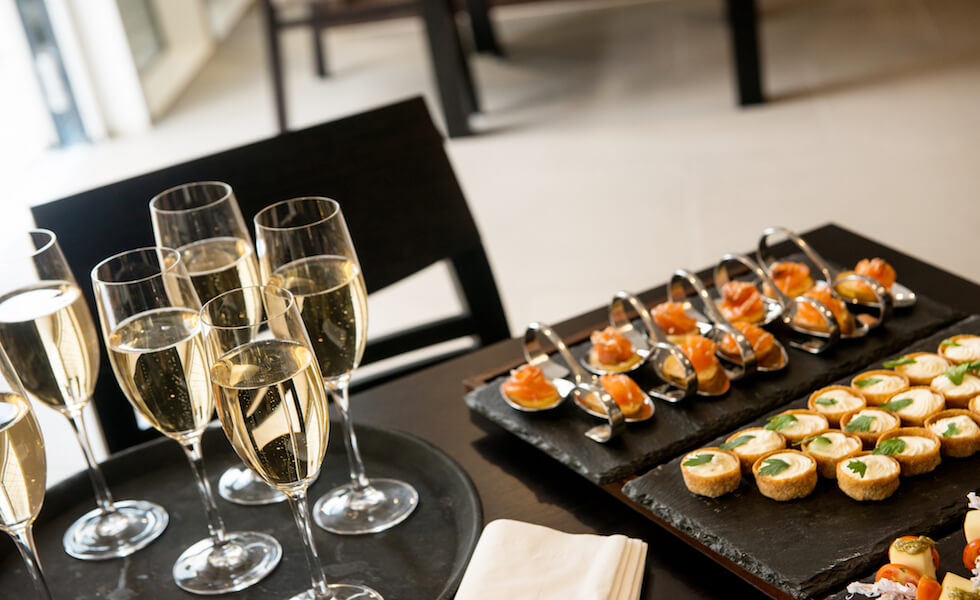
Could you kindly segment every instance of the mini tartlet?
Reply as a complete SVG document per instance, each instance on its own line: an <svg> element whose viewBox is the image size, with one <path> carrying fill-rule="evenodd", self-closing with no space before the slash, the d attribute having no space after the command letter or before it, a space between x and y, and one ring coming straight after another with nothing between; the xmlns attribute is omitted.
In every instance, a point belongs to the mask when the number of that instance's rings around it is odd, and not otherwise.
<svg viewBox="0 0 980 600"><path fill-rule="evenodd" d="M852 388L839 385L832 385L820 389L812 393L808 400L808 409L824 416L831 427L838 427L843 417L852 412L860 410L867 406L867 401L862 393Z"/></svg>
<svg viewBox="0 0 980 600"><path fill-rule="evenodd" d="M680 350L687 356L695 370L697 376L699 393L710 395L719 395L727 392L730 386L730 382L716 355L716 344L711 340L699 335L689 335L679 346ZM679 362L672 356L668 356L664 363L665 375L676 380L684 380L683 371Z"/></svg>
<svg viewBox="0 0 980 600"><path fill-rule="evenodd" d="M825 478L832 479L836 477L837 465L840 461L856 455L862 452L863 446L861 439L854 435L834 430L830 430L808 438L801 444L801 449L812 457L817 463L818 473Z"/></svg>
<svg viewBox="0 0 980 600"><path fill-rule="evenodd" d="M681 462L681 472L685 484L692 493L703 496L714 498L735 490L739 486L742 476L739 459L731 452L712 447L707 447L688 453Z"/></svg>
<svg viewBox="0 0 980 600"><path fill-rule="evenodd" d="M836 468L838 487L848 496L857 501L880 501L889 497L898 489L900 482L901 466L897 460L887 455L875 455L870 452L863 452L849 459L840 461Z"/></svg>
<svg viewBox="0 0 980 600"><path fill-rule="evenodd" d="M949 337L941 343L938 349L938 354L951 362L955 364L980 360L980 336L965 334Z"/></svg>
<svg viewBox="0 0 980 600"><path fill-rule="evenodd" d="M947 406L951 408L967 408L971 399L980 394L980 377L967 373L963 375L961 383L957 385L951 381L947 375L941 375L932 380L930 387L932 390L941 394L945 397Z"/></svg>
<svg viewBox="0 0 980 600"><path fill-rule="evenodd" d="M886 403L879 405L879 407L896 413L906 426L921 426L931 416L945 409L945 397L925 386L916 386L893 395Z"/></svg>
<svg viewBox="0 0 980 600"><path fill-rule="evenodd" d="M779 290L791 298L802 295L814 286L814 281L810 274L810 269L805 263L788 261L775 262L770 269L769 274L770 278ZM764 291L768 296L775 296L774 292L767 287Z"/></svg>
<svg viewBox="0 0 980 600"><path fill-rule="evenodd" d="M909 389L909 381L905 376L889 370L871 370L856 375L851 381L851 386L863 394L869 405L874 406L885 403L895 394Z"/></svg>
<svg viewBox="0 0 980 600"><path fill-rule="evenodd" d="M934 378L945 373L951 365L947 360L938 354L925 352L918 352L905 355L891 362L898 363L893 367L895 372L906 377L911 385L929 385Z"/></svg>
<svg viewBox="0 0 980 600"><path fill-rule="evenodd" d="M805 453L795 450L786 449L773 451L759 458L753 465L752 471L758 488L761 494L771 499L779 501L787 501L805 497L811 493L817 484L817 463L813 458Z"/></svg>
<svg viewBox="0 0 980 600"><path fill-rule="evenodd" d="M511 371L511 377L501 384L501 393L512 403L529 410L543 410L554 406L562 401L558 391L552 383L546 379L541 369L532 365L526 364L516 369Z"/></svg>
<svg viewBox="0 0 980 600"><path fill-rule="evenodd" d="M979 395L969 400L967 408L976 417L980 418L980 395Z"/></svg>
<svg viewBox="0 0 980 600"><path fill-rule="evenodd" d="M697 335L699 332L696 321L687 314L683 303L677 302L664 302L652 307L651 314L655 323L666 335L669 342L679 346L689 335Z"/></svg>
<svg viewBox="0 0 980 600"><path fill-rule="evenodd" d="M847 433L852 433L860 438L866 448L873 448L881 434L898 429L901 425L900 417L889 411L872 407L868 407L847 415L841 419L841 430Z"/></svg>
<svg viewBox="0 0 980 600"><path fill-rule="evenodd" d="M591 347L589 351L588 359L591 366L598 370L614 373L628 371L634 368L643 358L636 353L632 343L615 328L609 326L600 331L594 331L590 336Z"/></svg>
<svg viewBox="0 0 980 600"><path fill-rule="evenodd" d="M808 437L824 432L829 428L828 420L822 415L814 411L803 409L788 410L769 418L764 429L775 431L782 435L791 443L800 442Z"/></svg>
<svg viewBox="0 0 980 600"><path fill-rule="evenodd" d="M816 300L829 309L834 316L839 326L841 334L845 336L853 334L856 328L856 323L854 317L842 301L834 296L829 286L821 285L806 292L803 296ZM828 326L822 314L808 303L800 302L797 306L797 310L791 322L798 327L824 333L828 332Z"/></svg>
<svg viewBox="0 0 980 600"><path fill-rule="evenodd" d="M718 304L719 309L727 320L734 324L742 322L755 324L765 320L765 307L761 295L752 283L734 280L727 283L721 288L721 300Z"/></svg>
<svg viewBox="0 0 980 600"><path fill-rule="evenodd" d="M969 457L980 450L980 419L969 410L959 409L950 409L937 413L926 420L925 426L940 438L941 446L942 455L953 457Z"/></svg>
<svg viewBox="0 0 980 600"><path fill-rule="evenodd" d="M786 439L779 433L759 427L742 430L731 435L720 448L733 452L739 459L743 473L751 473L753 465L760 457L773 451L786 448Z"/></svg>
<svg viewBox="0 0 980 600"><path fill-rule="evenodd" d="M913 476L927 473L935 469L941 462L940 450L942 445L939 436L928 429L919 427L906 427L884 433L880 436L873 453L878 454L884 453L896 459L901 466L901 475L906 476Z"/></svg>

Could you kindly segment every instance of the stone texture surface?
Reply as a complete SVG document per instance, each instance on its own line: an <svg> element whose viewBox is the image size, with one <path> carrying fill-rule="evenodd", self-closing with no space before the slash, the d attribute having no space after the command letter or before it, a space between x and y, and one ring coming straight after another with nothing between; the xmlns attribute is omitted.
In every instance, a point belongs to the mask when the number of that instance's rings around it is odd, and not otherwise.
<svg viewBox="0 0 980 600"><path fill-rule="evenodd" d="M789 348L789 366L782 372L757 375L733 385L729 393L719 398L692 398L680 404L671 404L656 400L656 415L648 421L629 425L626 433L612 443L600 445L584 437L584 432L598 422L568 401L555 410L538 413L521 413L509 407L500 396L499 385L506 377L500 377L466 395L465 401L469 407L594 482L601 485L641 472L740 425L814 388L830 382L935 331L959 317L948 308L920 295L916 307L895 313L893 319L864 339L843 341L831 352L817 356ZM649 364L632 374L640 386L646 389L660 382ZM570 348L577 358L588 352L586 342Z"/></svg>
<svg viewBox="0 0 980 600"><path fill-rule="evenodd" d="M894 496L880 503L859 503L844 495L833 481L821 480L813 494L804 499L781 504L761 496L751 478L744 478L741 486L731 494L712 500L692 495L684 485L677 458L626 484L625 494L686 535L796 598L809 598L832 592L876 569L883 561L889 544L896 536L911 534L942 536L960 526L967 507L966 494L976 488L976 473L980 465L980 455L963 459L947 459L932 473L902 480ZM980 334L980 317L971 317L916 343L900 352L881 357L882 361L911 351L934 351L942 339L958 333ZM782 409L805 407L807 398L802 396ZM765 424L764 416L747 426ZM723 436L704 445L716 445L724 440ZM879 360L866 368L880 368ZM838 381L846 385L849 376Z"/></svg>

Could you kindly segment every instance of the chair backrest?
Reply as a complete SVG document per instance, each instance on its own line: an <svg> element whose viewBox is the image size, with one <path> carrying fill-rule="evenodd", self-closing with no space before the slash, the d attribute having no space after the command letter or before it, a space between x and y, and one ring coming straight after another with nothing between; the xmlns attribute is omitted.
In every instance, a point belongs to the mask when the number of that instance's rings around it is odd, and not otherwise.
<svg viewBox="0 0 980 600"><path fill-rule="evenodd" d="M494 279L477 229L443 147L443 138L434 126L423 99L415 98L324 124L289 133L115 183L32 208L36 225L56 231L62 248L91 306L95 307L90 282L90 269L103 258L124 250L153 244L148 207L149 199L158 192L181 183L203 180L223 180L233 187L245 218L250 224L257 211L274 201L305 195L323 195L341 201L370 294L442 260L449 260L465 310L461 315L418 326L368 342L365 364L456 338L474 335L482 346L509 337L509 329ZM95 400L110 451L116 451L153 436L139 429L112 375L103 346L101 370ZM374 378L374 384L421 366L416 363Z"/></svg>

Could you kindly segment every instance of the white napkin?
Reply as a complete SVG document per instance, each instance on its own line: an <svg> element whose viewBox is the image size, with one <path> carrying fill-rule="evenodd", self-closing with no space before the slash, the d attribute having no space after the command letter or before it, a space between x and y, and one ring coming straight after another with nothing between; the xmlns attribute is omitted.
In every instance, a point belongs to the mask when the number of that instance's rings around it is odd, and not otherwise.
<svg viewBox="0 0 980 600"><path fill-rule="evenodd" d="M621 535L603 536L586 534L576 535L561 532L542 526L510 520L495 520L485 527L461 582L455 600L499 600L504 598L518 600L633 600L639 599L647 549L646 542Z"/></svg>

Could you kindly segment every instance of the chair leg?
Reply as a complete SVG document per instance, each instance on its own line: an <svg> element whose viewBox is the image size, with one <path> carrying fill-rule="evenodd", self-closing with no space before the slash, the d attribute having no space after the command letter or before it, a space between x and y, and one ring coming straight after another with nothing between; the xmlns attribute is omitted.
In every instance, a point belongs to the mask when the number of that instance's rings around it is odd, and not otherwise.
<svg viewBox="0 0 980 600"><path fill-rule="evenodd" d="M326 16L323 10L319 4L314 2L310 7L312 27L313 43L314 61L316 73L320 78L324 78L328 76L326 47L323 41L323 33L326 28Z"/></svg>
<svg viewBox="0 0 980 600"><path fill-rule="evenodd" d="M448 133L449 137L461 137L472 134L468 120L471 110L466 99L468 70L462 51L451 7L447 0L420 0L421 11L426 30L426 36Z"/></svg>
<svg viewBox="0 0 980 600"><path fill-rule="evenodd" d="M489 0L466 0L466 5L472 29L477 52L491 54L499 57L503 56L503 52L497 40L495 30L489 14Z"/></svg>
<svg viewBox="0 0 980 600"><path fill-rule="evenodd" d="M762 86L761 63L758 38L758 14L755 0L725 0L731 36L739 105L743 106L757 104L765 102Z"/></svg>
<svg viewBox="0 0 980 600"><path fill-rule="evenodd" d="M266 31L269 65L271 70L277 121L280 133L287 131L287 119L285 103L281 53L278 35L278 22L275 9L270 0L263 0L262 5L265 18Z"/></svg>

